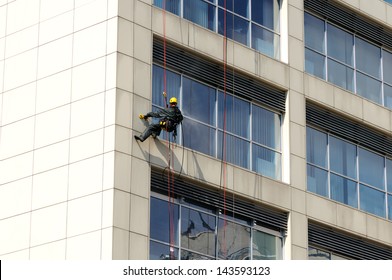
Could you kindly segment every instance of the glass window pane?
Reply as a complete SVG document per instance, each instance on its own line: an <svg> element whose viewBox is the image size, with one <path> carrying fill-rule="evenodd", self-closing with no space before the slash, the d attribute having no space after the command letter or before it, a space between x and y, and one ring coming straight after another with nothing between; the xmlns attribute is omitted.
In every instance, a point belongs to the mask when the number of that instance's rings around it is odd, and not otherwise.
<svg viewBox="0 0 392 280"><path fill-rule="evenodd" d="M215 107L216 91L212 88L200 83L190 79L184 77L183 82L183 89L182 112L187 117L193 118L207 124L215 125Z"/></svg>
<svg viewBox="0 0 392 280"><path fill-rule="evenodd" d="M392 160L388 159L386 159L386 168L387 184L387 191L391 193L392 193Z"/></svg>
<svg viewBox="0 0 392 280"><path fill-rule="evenodd" d="M353 44L354 42L353 35L338 28L328 23L327 30L328 55L342 62L351 66L353 65Z"/></svg>
<svg viewBox="0 0 392 280"><path fill-rule="evenodd" d="M165 5L165 10L166 10L177 15L180 15L180 0L154 0L154 5L163 9L164 8L163 6Z"/></svg>
<svg viewBox="0 0 392 280"><path fill-rule="evenodd" d="M277 24L279 22L278 17L279 19L278 6L278 1L276 0L260 0L256 1L252 0L252 21L256 22L272 30L276 30L278 29ZM276 6L274 8L274 2Z"/></svg>
<svg viewBox="0 0 392 280"><path fill-rule="evenodd" d="M219 218L218 229L218 255L219 259L238 260L247 260L251 259L250 252L250 228L246 226L241 225L228 221Z"/></svg>
<svg viewBox="0 0 392 280"><path fill-rule="evenodd" d="M192 149L211 156L216 156L215 148L216 142L216 130L212 128L197 122L189 119L185 117L181 126L183 138L183 142L185 147Z"/></svg>
<svg viewBox="0 0 392 280"><path fill-rule="evenodd" d="M181 211L181 247L189 249L206 255L215 256L215 234L216 220L214 216L203 213L199 211L193 210L182 206Z"/></svg>
<svg viewBox="0 0 392 280"><path fill-rule="evenodd" d="M381 49L378 47L363 40L359 38L356 38L356 67L360 70L376 78L380 79L381 75L381 70L380 66L381 58Z"/></svg>
<svg viewBox="0 0 392 280"><path fill-rule="evenodd" d="M262 232L253 229L252 247L253 251L253 260L282 260L282 254L281 245L282 247L281 239L275 236Z"/></svg>
<svg viewBox="0 0 392 280"><path fill-rule="evenodd" d="M164 68L154 65L153 64L153 68L152 97L152 102L153 104L161 107L165 107L165 101L163 96L164 86ZM169 96L168 98L174 97L179 98L181 85L181 77L177 74L166 69L166 89Z"/></svg>
<svg viewBox="0 0 392 280"><path fill-rule="evenodd" d="M376 154L364 149L359 148L358 152L359 156L359 178L361 182L371 185L385 191L384 182L384 158Z"/></svg>
<svg viewBox="0 0 392 280"><path fill-rule="evenodd" d="M384 84L384 106L389 107L387 108L392 109L392 86L390 86L386 84Z"/></svg>
<svg viewBox="0 0 392 280"><path fill-rule="evenodd" d="M386 212L385 214L386 209L385 202L385 193L369 187L362 185L360 185L360 209L365 211L376 215L385 218Z"/></svg>
<svg viewBox="0 0 392 280"><path fill-rule="evenodd" d="M328 175L327 171L315 167L308 164L307 169L307 190L314 193L327 197L328 197Z"/></svg>
<svg viewBox="0 0 392 280"><path fill-rule="evenodd" d="M182 249L181 252L181 260L212 260L216 258L206 256L204 255L198 254L194 252L188 251L184 249Z"/></svg>
<svg viewBox="0 0 392 280"><path fill-rule="evenodd" d="M382 104L381 93L381 82L377 80L363 74L359 72L357 72L357 94L363 97L373 101L379 104Z"/></svg>
<svg viewBox="0 0 392 280"><path fill-rule="evenodd" d="M388 195L388 219L391 220L392 220L392 195Z"/></svg>
<svg viewBox="0 0 392 280"><path fill-rule="evenodd" d="M227 37L245 45L248 45L248 37L249 25L249 21L234 15L232 13L228 12L226 15L226 35ZM223 9L219 9L218 16L218 30L219 34L224 35L224 11Z"/></svg>
<svg viewBox="0 0 392 280"><path fill-rule="evenodd" d="M252 48L256 49L262 53L274 58L278 59L280 55L279 51L280 49L280 37L274 33L257 25L253 24L252 25Z"/></svg>
<svg viewBox="0 0 392 280"><path fill-rule="evenodd" d="M307 127L306 131L307 135L307 161L314 164L322 167L327 168L327 134L311 128Z"/></svg>
<svg viewBox="0 0 392 280"><path fill-rule="evenodd" d="M178 243L178 226L179 212L178 205L174 204L170 205L172 212L169 216L169 207L168 202L157 198L151 197L150 214L150 238L168 243L171 243L170 237L170 233L171 229L170 225L173 224L172 233L174 234L173 238L176 246Z"/></svg>
<svg viewBox="0 0 392 280"><path fill-rule="evenodd" d="M277 180L281 179L281 155L278 153L263 147L254 144L252 147L253 151L252 152L252 170L258 173Z"/></svg>
<svg viewBox="0 0 392 280"><path fill-rule="evenodd" d="M320 54L308 49L305 49L305 71L308 73L318 77L322 79L325 79L325 56L321 55Z"/></svg>
<svg viewBox="0 0 392 280"><path fill-rule="evenodd" d="M150 254L149 259L152 260L177 260L178 258L178 249L173 247L171 251L169 247L171 246L152 241L150 241Z"/></svg>
<svg viewBox="0 0 392 280"><path fill-rule="evenodd" d="M354 91L354 70L342 64L330 59L328 59L328 81L329 81L336 85L348 90L353 91Z"/></svg>
<svg viewBox="0 0 392 280"><path fill-rule="evenodd" d="M219 91L218 100L218 110L219 128L222 129L224 128L224 118L226 118L226 131L230 132L245 138L249 139L250 129L250 103L241 99L234 97L230 94L226 94L226 100L223 92ZM226 106L224 105L226 101Z"/></svg>
<svg viewBox="0 0 392 280"><path fill-rule="evenodd" d="M383 77L384 81L392 85L392 53L383 50Z"/></svg>
<svg viewBox="0 0 392 280"><path fill-rule="evenodd" d="M338 201L356 208L358 207L358 200L357 187L356 182L347 179L333 174L331 174L330 181L331 195L331 199Z"/></svg>
<svg viewBox="0 0 392 280"><path fill-rule="evenodd" d="M281 122L280 115L255 105L252 105L252 140L263 145L277 150L281 150Z"/></svg>
<svg viewBox="0 0 392 280"><path fill-rule="evenodd" d="M215 31L215 7L202 0L195 0L191 1L183 1L184 9L184 18L189 20L195 23L211 30Z"/></svg>
<svg viewBox="0 0 392 280"><path fill-rule="evenodd" d="M322 250L310 247L308 249L308 259L311 260L330 260L331 258L331 256L329 252L323 251Z"/></svg>
<svg viewBox="0 0 392 280"><path fill-rule="evenodd" d="M335 172L349 177L357 180L357 174L356 176L357 169L356 146L347 142L334 137L330 136L330 169Z"/></svg>
<svg viewBox="0 0 392 280"><path fill-rule="evenodd" d="M226 133L226 138L225 142L226 148L226 161L233 164L249 169L250 161L250 144L249 142ZM219 130L218 139L218 158L222 160L223 138L223 132Z"/></svg>
<svg viewBox="0 0 392 280"><path fill-rule="evenodd" d="M325 46L324 21L321 20L307 13L306 12L304 16L305 28L305 46L307 47L315 50L322 53L325 53Z"/></svg>
<svg viewBox="0 0 392 280"><path fill-rule="evenodd" d="M226 4L225 2L224 0L219 0L218 3L219 6L223 8L226 6L226 9L240 15L244 17L248 17L248 5L249 0L234 0L236 1L230 0L226 0Z"/></svg>

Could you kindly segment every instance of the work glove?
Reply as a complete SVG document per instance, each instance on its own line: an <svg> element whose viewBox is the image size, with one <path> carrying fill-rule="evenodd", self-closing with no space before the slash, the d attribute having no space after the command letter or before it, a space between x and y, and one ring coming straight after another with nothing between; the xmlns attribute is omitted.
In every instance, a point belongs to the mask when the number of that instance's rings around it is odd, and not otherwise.
<svg viewBox="0 0 392 280"><path fill-rule="evenodd" d="M142 119L147 120L148 116L147 115L139 114L139 118Z"/></svg>

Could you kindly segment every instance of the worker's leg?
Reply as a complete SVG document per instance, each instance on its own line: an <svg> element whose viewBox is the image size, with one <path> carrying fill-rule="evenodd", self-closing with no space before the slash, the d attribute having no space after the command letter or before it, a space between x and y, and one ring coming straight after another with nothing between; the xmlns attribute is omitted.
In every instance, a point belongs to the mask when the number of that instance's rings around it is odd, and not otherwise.
<svg viewBox="0 0 392 280"><path fill-rule="evenodd" d="M152 124L139 136L134 136L136 140L138 140L142 142L147 139L150 135L153 135L154 138L160 134L160 129L161 131L159 124Z"/></svg>

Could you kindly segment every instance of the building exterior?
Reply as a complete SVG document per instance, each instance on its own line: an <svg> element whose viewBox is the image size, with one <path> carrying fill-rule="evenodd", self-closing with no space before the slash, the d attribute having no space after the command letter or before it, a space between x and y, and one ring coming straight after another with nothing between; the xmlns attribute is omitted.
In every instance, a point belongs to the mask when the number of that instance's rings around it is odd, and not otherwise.
<svg viewBox="0 0 392 280"><path fill-rule="evenodd" d="M0 0L0 259L277 259L294 260L317 259L392 259L392 4L378 0L92 0ZM147 124L137 116L164 106L163 90L178 98L184 118L176 140L163 132L158 138L137 142L133 136L141 133Z"/></svg>

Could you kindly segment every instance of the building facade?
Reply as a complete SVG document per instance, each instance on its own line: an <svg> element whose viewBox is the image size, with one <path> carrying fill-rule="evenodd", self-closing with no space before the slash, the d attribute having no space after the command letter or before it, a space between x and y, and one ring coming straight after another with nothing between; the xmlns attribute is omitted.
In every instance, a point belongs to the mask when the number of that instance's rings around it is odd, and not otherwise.
<svg viewBox="0 0 392 280"><path fill-rule="evenodd" d="M276 259L293 260L316 259L392 259L392 6L389 1L371 0L23 0L0 0L0 259ZM137 142L133 136L141 133L148 124L137 117L142 114L165 107L164 91L177 98L184 117L176 139L164 132L156 139Z"/></svg>

